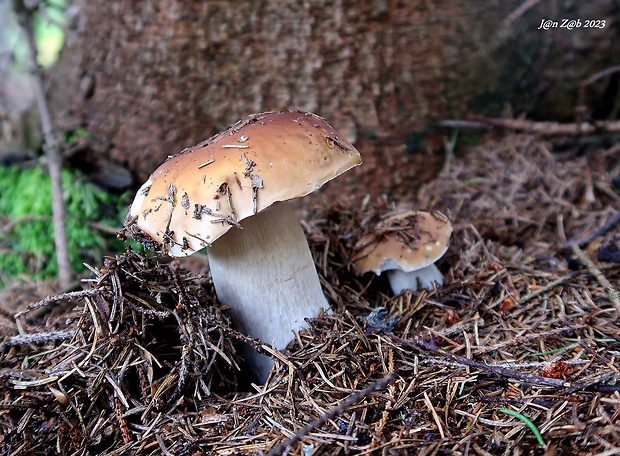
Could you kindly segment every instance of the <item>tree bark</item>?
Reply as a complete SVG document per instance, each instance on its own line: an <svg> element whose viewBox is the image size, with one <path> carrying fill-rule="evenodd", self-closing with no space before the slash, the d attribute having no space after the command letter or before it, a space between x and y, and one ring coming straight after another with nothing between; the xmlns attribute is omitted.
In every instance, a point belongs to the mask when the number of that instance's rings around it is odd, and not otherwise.
<svg viewBox="0 0 620 456"><path fill-rule="evenodd" d="M130 2L97 0L74 0L79 13L69 34L58 81L69 125L82 125L91 135L93 160L112 160L131 169L142 182L164 158L211 135L251 112L297 107L321 114L356 143L365 158L365 166L351 174L366 187L384 191L395 183L416 180L439 165L433 155L417 154L427 162L412 169L407 152L444 147L435 124L445 118L464 118L468 113L496 117L508 112L555 120L574 120L576 107L584 100L591 113L613 113L614 100L618 100L617 74L612 74L580 92L580 82L613 64L620 53L617 25L620 0L598 0L591 2L510 0L493 2L366 0L271 0L253 1L139 0ZM581 18L581 28L537 30L542 19ZM378 169L400 173L396 179L383 185L366 176ZM606 20L603 28L583 28L585 19Z"/></svg>

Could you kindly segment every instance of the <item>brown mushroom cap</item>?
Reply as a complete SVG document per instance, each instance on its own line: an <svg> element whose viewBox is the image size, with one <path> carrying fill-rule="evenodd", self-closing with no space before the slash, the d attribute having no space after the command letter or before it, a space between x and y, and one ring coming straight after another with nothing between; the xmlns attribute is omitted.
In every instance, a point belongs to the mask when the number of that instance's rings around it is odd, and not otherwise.
<svg viewBox="0 0 620 456"><path fill-rule="evenodd" d="M170 158L155 171L139 191L131 207L126 226L127 232L150 248L176 256L188 255L209 245L233 227L240 228L239 221L251 216L277 202L289 200L307 195L342 173L361 163L360 154L352 144L319 116L311 113L283 111L255 114L239 121L223 132Z"/></svg>
<svg viewBox="0 0 620 456"><path fill-rule="evenodd" d="M452 229L451 224L447 217L438 212L412 211L389 216L379 223L374 232L365 236L358 242L356 247L357 251L353 259L353 265L357 273L361 274L371 271L378 275L387 270L394 269L400 269L406 272L414 271L429 266L439 259L445 253L449 246Z"/></svg>

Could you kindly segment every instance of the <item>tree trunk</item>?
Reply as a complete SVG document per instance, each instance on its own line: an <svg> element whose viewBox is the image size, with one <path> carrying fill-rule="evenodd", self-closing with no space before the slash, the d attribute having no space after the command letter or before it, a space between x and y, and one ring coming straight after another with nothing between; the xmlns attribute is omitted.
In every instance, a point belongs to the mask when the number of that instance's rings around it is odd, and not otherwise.
<svg viewBox="0 0 620 456"><path fill-rule="evenodd" d="M506 0L492 2L365 0L276 0L246 1L146 0L138 1L74 0L78 11L56 78L68 125L81 125L90 133L93 149L85 157L95 161L113 161L130 169L141 182L168 156L209 136L249 113L295 107L319 113L355 142L365 158L365 166L350 174L369 190L379 192L422 178L439 167L438 159L425 152L416 156L417 166L404 169L410 158L405 152L444 147L434 127L439 119L467 117L468 113L497 116L511 107L513 113L558 120L572 120L580 98L580 82L611 65L620 51L617 35L619 0L598 0L591 2ZM617 72L588 87L586 101L592 106L618 99ZM582 19L582 28L537 30L543 18L558 20L565 18ZM399 176L379 184L373 170L379 168ZM606 20L603 28L583 28L585 19ZM427 160L421 169L419 156Z"/></svg>

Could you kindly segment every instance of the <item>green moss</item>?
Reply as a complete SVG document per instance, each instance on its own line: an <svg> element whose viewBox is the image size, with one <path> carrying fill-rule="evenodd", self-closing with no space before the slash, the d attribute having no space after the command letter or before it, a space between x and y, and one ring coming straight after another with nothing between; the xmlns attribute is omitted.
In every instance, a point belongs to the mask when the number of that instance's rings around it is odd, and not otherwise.
<svg viewBox="0 0 620 456"><path fill-rule="evenodd" d="M41 168L23 169L16 167L0 167L0 228L0 262L0 288L4 285L3 281L8 277L25 274L38 278L57 276L57 269L52 218L52 206L49 176ZM125 246L110 233L105 233L93 227L91 222L112 227L120 227L126 208L118 202L125 199L107 193L90 183L76 171L63 170L63 193L66 210L67 235L73 272L85 271L84 262L99 264L101 255L109 251L122 251Z"/></svg>

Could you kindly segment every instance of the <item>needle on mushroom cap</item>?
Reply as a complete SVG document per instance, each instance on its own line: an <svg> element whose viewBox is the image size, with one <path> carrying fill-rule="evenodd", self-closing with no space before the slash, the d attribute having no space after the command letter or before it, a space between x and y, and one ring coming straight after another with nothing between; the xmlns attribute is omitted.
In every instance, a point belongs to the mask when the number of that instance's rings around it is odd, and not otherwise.
<svg viewBox="0 0 620 456"><path fill-rule="evenodd" d="M282 350L292 338L292 331L305 327L304 319L317 316L321 310L328 308L308 246L298 221L286 201L307 195L338 175L361 163L361 157L353 145L322 118L311 113L286 111L261 113L246 117L212 138L171 157L154 172L135 197L124 230L149 248L175 256L185 256L206 247L211 273L219 300L230 307L233 318L242 332ZM251 350L245 355L260 381L265 381L272 364L270 359Z"/></svg>
<svg viewBox="0 0 620 456"><path fill-rule="evenodd" d="M443 285L443 276L434 263L445 253L449 246L452 228L448 218L439 212L412 211L396 214L390 214L381 221L370 234L363 236L357 244L353 262L354 268L359 275L371 271L378 275L386 271L393 293L397 294L405 290L429 289Z"/></svg>

